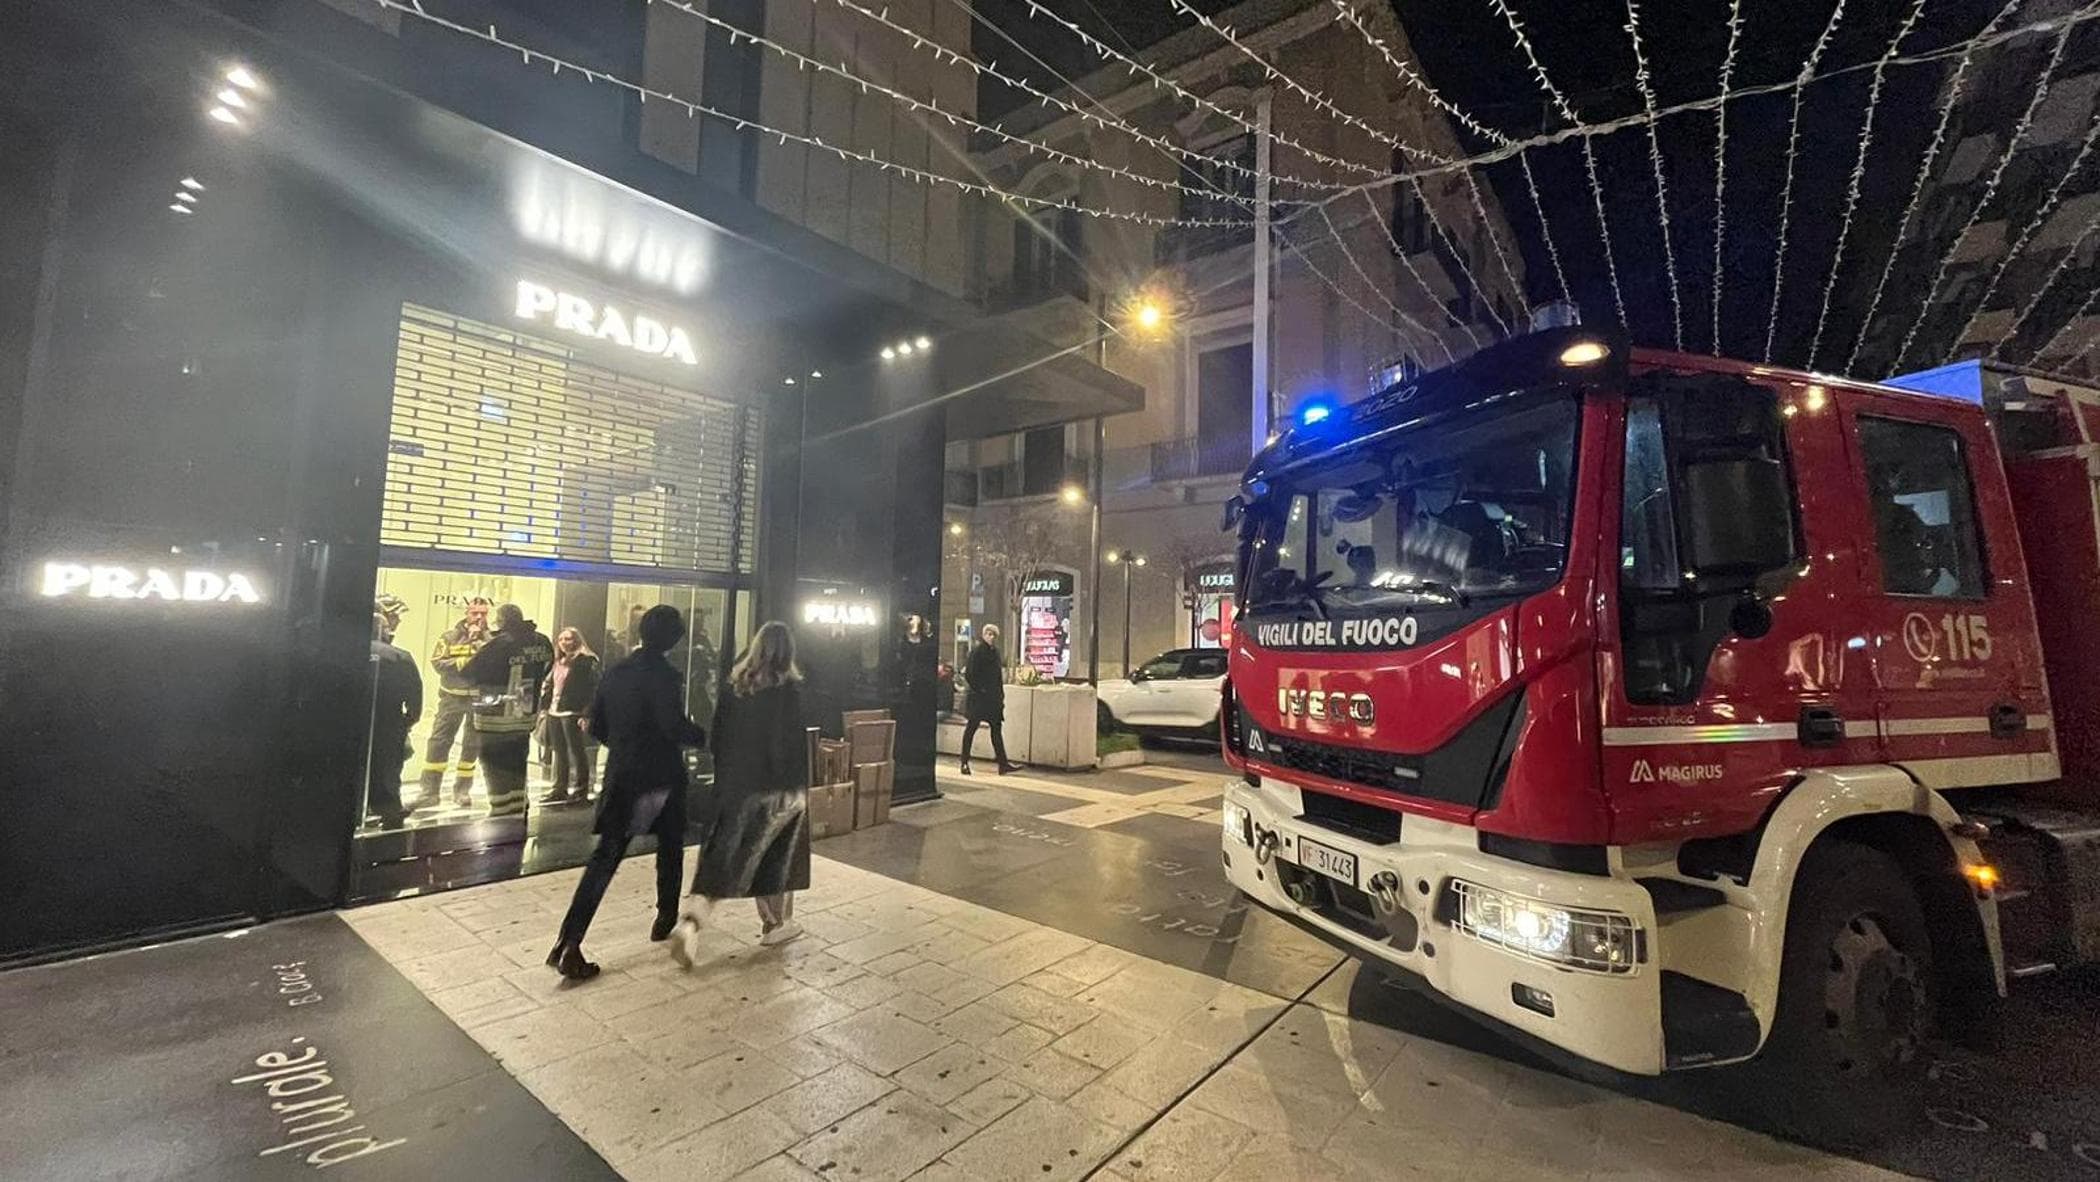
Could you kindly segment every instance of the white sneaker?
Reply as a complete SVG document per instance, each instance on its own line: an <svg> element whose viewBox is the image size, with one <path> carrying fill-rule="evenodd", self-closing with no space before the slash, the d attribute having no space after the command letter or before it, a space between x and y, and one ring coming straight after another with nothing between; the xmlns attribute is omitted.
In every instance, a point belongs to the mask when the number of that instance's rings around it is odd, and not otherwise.
<svg viewBox="0 0 2100 1182"><path fill-rule="evenodd" d="M690 969L698 958L700 935L710 920L715 901L705 896L689 895L682 909L680 921L669 941L669 950L672 957L682 968Z"/></svg>
<svg viewBox="0 0 2100 1182"><path fill-rule="evenodd" d="M769 947L781 945L791 941L803 934L804 930L799 923L789 920L769 931L763 933L759 941L761 945Z"/></svg>

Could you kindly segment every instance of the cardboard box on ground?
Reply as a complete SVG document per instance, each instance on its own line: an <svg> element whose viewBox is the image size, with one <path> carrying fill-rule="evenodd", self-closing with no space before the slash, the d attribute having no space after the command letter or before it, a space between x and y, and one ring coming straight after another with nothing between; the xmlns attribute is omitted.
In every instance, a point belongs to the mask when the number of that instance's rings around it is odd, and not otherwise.
<svg viewBox="0 0 2100 1182"><path fill-rule="evenodd" d="M895 724L887 710L847 712L843 718L846 740L823 739L816 728L809 729L811 780L808 811L813 840L887 822L894 785Z"/></svg>

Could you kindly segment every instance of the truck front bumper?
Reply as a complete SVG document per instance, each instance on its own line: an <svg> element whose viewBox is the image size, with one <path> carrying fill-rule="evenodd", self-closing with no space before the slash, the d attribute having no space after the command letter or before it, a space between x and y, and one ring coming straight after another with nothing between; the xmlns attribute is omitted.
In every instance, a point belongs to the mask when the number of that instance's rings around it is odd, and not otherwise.
<svg viewBox="0 0 2100 1182"><path fill-rule="evenodd" d="M1475 829L1412 815L1403 818L1398 842L1379 843L1306 821L1298 788L1266 777L1258 788L1236 780L1226 787L1224 847L1227 877L1250 900L1292 919L1353 954L1404 970L1449 1001L1579 1057L1628 1073L1656 1075L1666 1066L1660 972L1656 966L1654 905L1646 890L1628 880L1537 867L1480 853ZM1500 941L1459 898L1469 892L1474 899L1515 900L1527 934L1536 934L1540 915L1609 920L1620 962L1606 967L1573 967L1526 948L1506 926ZM1335 889L1335 880L1308 869L1305 839L1355 858L1358 889Z"/></svg>

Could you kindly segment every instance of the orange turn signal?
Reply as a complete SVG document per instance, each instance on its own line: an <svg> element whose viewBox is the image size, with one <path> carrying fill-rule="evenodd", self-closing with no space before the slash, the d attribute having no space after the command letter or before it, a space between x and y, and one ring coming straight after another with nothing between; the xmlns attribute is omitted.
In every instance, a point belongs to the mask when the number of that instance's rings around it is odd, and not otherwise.
<svg viewBox="0 0 2100 1182"><path fill-rule="evenodd" d="M1963 867L1962 872L1978 889L1988 891L1996 889L2001 881L1999 872L1994 866L1987 864L1972 864Z"/></svg>

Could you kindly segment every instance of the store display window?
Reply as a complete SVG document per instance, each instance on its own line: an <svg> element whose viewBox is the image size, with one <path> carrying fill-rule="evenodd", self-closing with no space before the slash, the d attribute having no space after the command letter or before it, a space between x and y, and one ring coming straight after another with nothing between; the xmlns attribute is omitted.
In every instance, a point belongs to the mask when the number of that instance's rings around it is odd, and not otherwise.
<svg viewBox="0 0 2100 1182"><path fill-rule="evenodd" d="M1070 571L1044 570L1032 574L1023 580L1021 588L1019 654L1020 663L1033 668L1043 679L1058 679L1069 675L1071 662L1071 634L1076 578Z"/></svg>
<svg viewBox="0 0 2100 1182"><path fill-rule="evenodd" d="M640 616L657 603L677 607L688 619L688 638L670 657L686 674L687 712L707 726L713 716L730 593L720 589L508 574L381 568L374 598L373 707L362 835L530 817L537 812L576 813L576 823L588 830L590 805L600 782L603 752L583 734L592 688L602 672L634 649ZM536 716L524 803L494 798L486 769L480 766L478 737L471 716L479 690L462 676L459 666L487 643L502 604L514 604L555 649L556 663L527 708ZM695 753L693 771L703 785L712 775L706 753Z"/></svg>
<svg viewBox="0 0 2100 1182"><path fill-rule="evenodd" d="M1190 613L1190 646L1196 648L1229 648L1235 611L1236 573L1230 562L1200 566L1190 575L1190 588L1186 600Z"/></svg>

